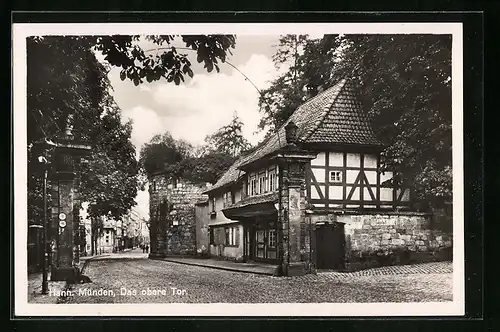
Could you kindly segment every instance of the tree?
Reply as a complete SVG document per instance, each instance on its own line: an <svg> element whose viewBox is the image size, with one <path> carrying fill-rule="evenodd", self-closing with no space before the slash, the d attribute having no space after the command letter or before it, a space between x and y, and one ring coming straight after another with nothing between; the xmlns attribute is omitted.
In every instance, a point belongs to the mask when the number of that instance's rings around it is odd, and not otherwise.
<svg viewBox="0 0 500 332"><path fill-rule="evenodd" d="M208 183L215 184L217 181L234 162L236 158L228 154L217 152L211 152L199 157L188 158L182 162L183 178L189 179L191 182L203 184Z"/></svg>
<svg viewBox="0 0 500 332"><path fill-rule="evenodd" d="M309 60L302 55L306 46L309 42L308 35L285 35L280 37L278 47L273 59L276 68L286 67L287 71L274 81L269 88L263 90L259 102L260 108L265 110L259 124L259 129L269 129L268 135L272 134L281 124L285 122L288 118L305 99L305 94L303 80L305 61Z"/></svg>
<svg viewBox="0 0 500 332"><path fill-rule="evenodd" d="M180 162L187 158L191 157L193 152L193 148L191 144L183 140L177 140L172 137L170 133L167 132L162 135L155 135L149 142L144 144L140 151L139 164L143 175L149 177L157 172L164 172L169 174L174 177L178 178L182 176L182 172Z"/></svg>
<svg viewBox="0 0 500 332"><path fill-rule="evenodd" d="M295 85L288 84L290 73L285 74L278 78L268 90L264 91L261 103L270 103L270 107L264 109L264 116L260 127L269 126L272 131L279 127L302 102L336 83L340 78L347 77L355 80L359 84L360 95L373 122L374 127L380 137L385 140L388 146L384 153L384 167L395 171L395 178L412 187L413 191L420 202L439 205L451 199L451 37L444 35L326 35L322 40L308 40L298 62L301 68ZM280 102L288 99L288 103Z"/></svg>
<svg viewBox="0 0 500 332"><path fill-rule="evenodd" d="M228 125L223 126L217 130L214 134L210 135L205 138L206 150L208 153L212 153L216 152L220 154L225 154L236 158L242 152L251 148L250 143L245 138L242 133L243 124L235 112L231 121Z"/></svg>
<svg viewBox="0 0 500 332"><path fill-rule="evenodd" d="M89 212L93 220L94 229L99 228L97 216L101 214L110 214L118 217L133 205L137 189L137 163L135 159L135 150L130 140L131 132L131 123L122 124L120 111L109 93L110 86L106 76L107 70L95 57L89 46L77 38L55 37L41 38L28 38L28 156L28 213L31 219L43 219L43 204L41 186L41 166L36 160L41 152L36 142L45 139L55 139L64 129L65 124L69 116L75 124L73 134L76 140L88 142L92 147L92 155L80 165L80 175L79 196L75 204L77 212L80 200L91 202ZM50 208L50 195L47 203ZM48 184L50 193L50 180Z"/></svg>
<svg viewBox="0 0 500 332"><path fill-rule="evenodd" d="M38 157L42 152L36 143L44 139L53 139L64 130L65 124L69 114L73 116L74 121L79 123L73 133L77 140L85 139L90 137L90 133L96 122L100 120L99 115L103 108L102 98L108 84L105 67L99 63L88 46L72 38L56 37L45 38L27 38L27 118L28 160L28 215L30 220L43 220L42 165L38 161ZM48 185L47 206L50 207L51 181Z"/></svg>
<svg viewBox="0 0 500 332"><path fill-rule="evenodd" d="M109 94L111 87L107 76L110 66L122 67L120 79L130 79L137 85L145 81L151 82L162 78L179 85L184 79L184 75L193 76L191 64L187 55L177 52L176 47L170 47L166 50L160 47L153 53L143 50L134 42L140 40L139 36L114 36L48 36L27 38L27 98L28 114L27 118L28 150L28 216L30 220L43 220L42 178L43 170L37 159L41 151L37 148L37 143L45 139L52 140L64 130L66 124L69 118L74 126L73 134L76 140L90 142L97 148L88 165L94 172L103 172L85 180L84 184L100 184L92 194L93 187L88 187L81 190L88 197L94 197L97 201L92 206L93 215L108 212L115 215L122 213L130 203L129 197L135 193L134 189L128 191L122 202L111 202L109 193L101 195L98 191L104 182L111 193L121 189L116 184L121 182L120 177L136 167L127 161L123 165L115 164L123 161L111 150L103 149L95 135L95 127L98 127L106 112L116 110L116 106ZM185 45L196 52L198 62L203 62L207 71L211 72L214 68L219 71L218 63L225 61L226 54L230 53L235 44L235 36L211 35L180 36ZM146 36L145 38L158 46L165 45L169 46L176 36ZM131 176L122 188L132 189L135 176ZM95 55L96 50L104 55L106 61L100 64ZM123 145L115 151L129 150L121 137L119 144ZM95 219L92 223L98 228L100 223ZM50 208L50 194L46 200ZM126 154L125 159L131 156ZM126 126L121 129L128 130Z"/></svg>
<svg viewBox="0 0 500 332"><path fill-rule="evenodd" d="M143 175L148 178L155 173L162 172L168 177L181 178L196 184L215 183L222 175L234 162L241 153L251 148L251 144L245 139L242 133L242 128L243 124L235 113L230 123L220 128L214 133L206 137L204 146L198 147L194 147L186 141L174 139L168 132L161 135L154 136L148 143L144 144L140 152L139 162Z"/></svg>
<svg viewBox="0 0 500 332"><path fill-rule="evenodd" d="M87 162L81 164L81 187L80 191L81 199L90 203L88 210L89 215L94 219L100 216L110 216L117 219L128 213L135 204L135 199L138 189L137 179L139 168L135 155L135 148L130 140L132 129L131 121L122 125L119 110L115 110L103 116L102 121L95 129L96 143Z"/></svg>

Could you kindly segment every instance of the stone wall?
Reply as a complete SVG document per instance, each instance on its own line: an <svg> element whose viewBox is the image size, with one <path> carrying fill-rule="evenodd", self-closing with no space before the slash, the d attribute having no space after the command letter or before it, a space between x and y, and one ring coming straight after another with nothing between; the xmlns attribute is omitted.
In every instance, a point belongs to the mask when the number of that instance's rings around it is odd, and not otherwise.
<svg viewBox="0 0 500 332"><path fill-rule="evenodd" d="M150 182L150 205L151 231L151 252L152 256L161 257L168 255L195 255L197 250L196 235L196 219L195 204L201 200L206 200L206 196L201 193L205 190L205 187L194 185L184 181L171 181L162 175L158 175L149 180L156 182L153 187Z"/></svg>
<svg viewBox="0 0 500 332"><path fill-rule="evenodd" d="M388 265L407 264L430 261L447 260L452 260L452 232L446 232L439 228L434 227L431 216L422 213L404 212L387 212L383 213L346 214L322 216L312 216L312 222L325 221L344 223L345 241L345 270L356 270L378 266Z"/></svg>

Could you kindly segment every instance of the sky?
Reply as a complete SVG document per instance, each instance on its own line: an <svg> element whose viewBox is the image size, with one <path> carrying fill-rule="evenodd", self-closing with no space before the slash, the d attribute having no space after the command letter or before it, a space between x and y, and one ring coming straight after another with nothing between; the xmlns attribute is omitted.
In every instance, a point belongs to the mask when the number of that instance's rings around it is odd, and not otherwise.
<svg viewBox="0 0 500 332"><path fill-rule="evenodd" d="M113 68L109 74L115 100L121 109L124 119L131 119L133 123L132 141L138 154L142 145L150 140L155 135L169 131L174 138L186 140L194 145L203 144L205 137L224 125L229 124L235 111L244 124L243 134L248 141L255 144L263 138L265 132L257 132L257 127L261 114L258 107L259 92L244 76L228 64L220 64L221 71L209 73L197 62L195 56L191 58L194 75L191 80L188 76L185 82L178 86L165 80L135 86L131 81L121 81L119 77L120 68ZM272 80L278 77L285 68L276 69L272 61L272 57L279 42L279 35L242 35L237 37L235 49L231 49L233 54L228 56L227 60L242 72L261 90L267 88ZM148 196L147 190L139 192L136 199L137 205L134 209L142 216L149 219ZM145 41L140 43L143 49L151 49L155 46ZM188 55L197 53L186 51Z"/></svg>

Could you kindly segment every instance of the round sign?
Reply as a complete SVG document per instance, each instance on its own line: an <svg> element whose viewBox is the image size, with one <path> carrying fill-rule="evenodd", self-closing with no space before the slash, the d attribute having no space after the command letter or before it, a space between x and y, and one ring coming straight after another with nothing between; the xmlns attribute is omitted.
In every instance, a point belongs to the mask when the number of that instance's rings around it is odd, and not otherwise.
<svg viewBox="0 0 500 332"><path fill-rule="evenodd" d="M60 221L61 220L65 220L66 218L66 214L64 213L60 213L59 216Z"/></svg>
<svg viewBox="0 0 500 332"><path fill-rule="evenodd" d="M59 225L62 229L63 228L66 226L66 221L62 220L60 220Z"/></svg>

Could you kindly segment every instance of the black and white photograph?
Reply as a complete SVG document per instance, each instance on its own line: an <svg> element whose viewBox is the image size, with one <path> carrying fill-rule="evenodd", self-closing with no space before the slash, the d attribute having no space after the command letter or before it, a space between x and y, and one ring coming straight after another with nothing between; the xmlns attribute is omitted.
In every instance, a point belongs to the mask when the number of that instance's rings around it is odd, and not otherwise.
<svg viewBox="0 0 500 332"><path fill-rule="evenodd" d="M112 24L13 24L14 99L15 291L16 315L47 316L359 316L464 315L462 35L461 23L432 23L230 24Z"/></svg>

